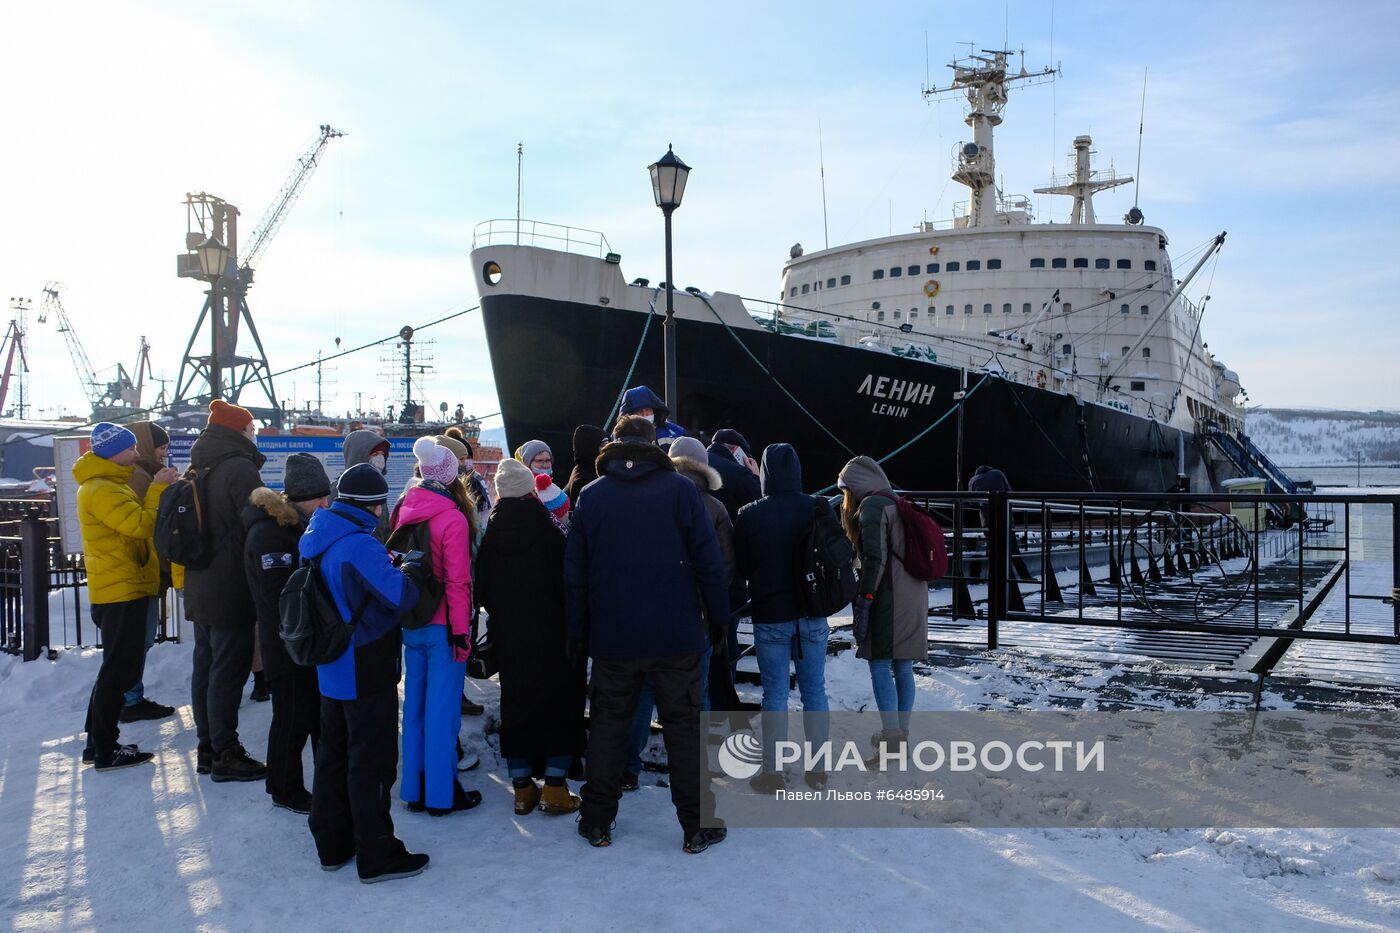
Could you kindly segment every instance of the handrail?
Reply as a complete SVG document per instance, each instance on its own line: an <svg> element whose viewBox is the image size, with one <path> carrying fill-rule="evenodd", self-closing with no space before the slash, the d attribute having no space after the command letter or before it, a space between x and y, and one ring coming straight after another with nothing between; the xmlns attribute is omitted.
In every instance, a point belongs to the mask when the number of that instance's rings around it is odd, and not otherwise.
<svg viewBox="0 0 1400 933"><path fill-rule="evenodd" d="M513 245L550 248L565 252L604 257L614 253L604 234L594 230L525 219L504 218L482 221L473 228L472 250L487 246Z"/></svg>

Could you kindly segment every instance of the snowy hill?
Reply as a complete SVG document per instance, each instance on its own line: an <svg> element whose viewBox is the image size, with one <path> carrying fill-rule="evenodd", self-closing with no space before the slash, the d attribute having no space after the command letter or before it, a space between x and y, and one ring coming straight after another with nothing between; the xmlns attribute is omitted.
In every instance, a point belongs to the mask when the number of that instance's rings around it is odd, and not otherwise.
<svg viewBox="0 0 1400 933"><path fill-rule="evenodd" d="M1261 408L1250 412L1246 420L1246 431L1258 446L1283 467L1353 464L1359 451L1367 464L1400 462L1400 413L1379 411L1366 413L1360 412Z"/></svg>

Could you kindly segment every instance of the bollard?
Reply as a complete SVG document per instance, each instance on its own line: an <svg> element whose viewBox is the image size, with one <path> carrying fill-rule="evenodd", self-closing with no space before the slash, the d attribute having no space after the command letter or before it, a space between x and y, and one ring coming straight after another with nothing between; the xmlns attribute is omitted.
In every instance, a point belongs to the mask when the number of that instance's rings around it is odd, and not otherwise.
<svg viewBox="0 0 1400 933"><path fill-rule="evenodd" d="M22 660L27 661L37 660L43 649L49 648L49 551L47 526L40 518L37 510L30 510L20 522L20 568L22 635Z"/></svg>

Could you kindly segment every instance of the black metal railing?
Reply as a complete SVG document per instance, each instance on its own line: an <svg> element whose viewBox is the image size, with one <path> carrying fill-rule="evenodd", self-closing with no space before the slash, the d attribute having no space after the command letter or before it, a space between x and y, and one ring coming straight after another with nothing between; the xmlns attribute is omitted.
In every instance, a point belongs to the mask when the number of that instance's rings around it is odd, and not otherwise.
<svg viewBox="0 0 1400 933"><path fill-rule="evenodd" d="M1400 574L1400 495L1273 495L1053 493L906 493L944 524L950 555L950 605L929 610L932 617L986 621L986 647L997 648L1001 623L1028 622L1221 635L1323 640L1400 645L1400 604L1393 596ZM1388 564L1388 582L1367 593L1353 591L1353 570L1360 552L1370 547L1365 559ZM1352 624L1355 605L1379 602L1390 606L1387 626ZM1388 525L1368 544L1357 540L1352 526L1359 509ZM1340 619L1306 628L1317 610L1340 584ZM1275 527L1270 512L1292 517L1290 527ZM1059 580L1065 569L1074 575L1069 583Z"/></svg>

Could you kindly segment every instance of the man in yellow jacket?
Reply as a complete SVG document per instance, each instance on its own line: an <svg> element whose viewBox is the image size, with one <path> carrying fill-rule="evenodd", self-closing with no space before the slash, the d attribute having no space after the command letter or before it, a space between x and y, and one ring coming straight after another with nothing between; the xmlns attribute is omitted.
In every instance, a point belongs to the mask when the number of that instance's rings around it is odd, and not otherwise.
<svg viewBox="0 0 1400 933"><path fill-rule="evenodd" d="M75 463L72 473L79 484L77 504L88 576L88 592L92 618L102 633L103 659L91 695L88 713L89 744L97 772L113 770L147 762L154 756L131 745L119 745L119 719L126 690L141 676L148 605L159 589L159 565L152 541L160 493L179 475L168 466L158 471L142 499L128 485L137 453L135 435L128 429L105 421L93 427L90 450Z"/></svg>

